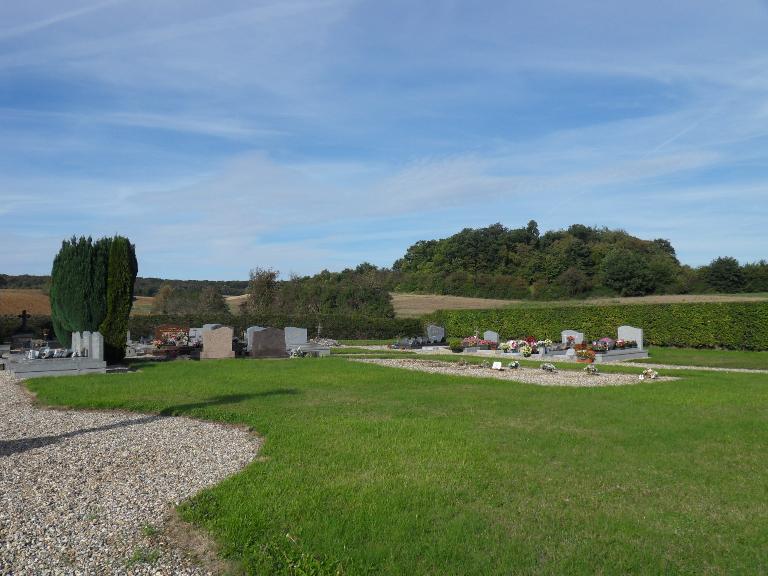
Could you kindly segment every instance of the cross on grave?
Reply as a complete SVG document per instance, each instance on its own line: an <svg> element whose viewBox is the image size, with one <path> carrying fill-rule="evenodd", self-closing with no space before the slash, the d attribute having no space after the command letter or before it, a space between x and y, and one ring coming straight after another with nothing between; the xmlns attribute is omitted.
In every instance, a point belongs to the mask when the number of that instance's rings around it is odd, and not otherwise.
<svg viewBox="0 0 768 576"><path fill-rule="evenodd" d="M25 308L19 316L16 316L21 319L22 323L20 329L19 327L20 332L21 330L25 330L27 327L27 320L32 317L27 312Z"/></svg>

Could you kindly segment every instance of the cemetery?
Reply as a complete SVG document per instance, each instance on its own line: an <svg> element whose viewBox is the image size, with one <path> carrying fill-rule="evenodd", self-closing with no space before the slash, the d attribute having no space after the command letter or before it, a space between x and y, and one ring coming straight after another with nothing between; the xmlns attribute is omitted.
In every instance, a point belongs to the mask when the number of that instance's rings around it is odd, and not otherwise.
<svg viewBox="0 0 768 576"><path fill-rule="evenodd" d="M0 488L19 502L25 485L67 487L62 500L69 516L47 515L46 534L71 541L85 534L98 550L74 547L71 558L96 573L114 572L135 561L160 573L199 573L181 546L142 533L141 522L157 521L162 532L169 502L178 502L179 516L234 551L230 558L246 573L273 573L285 564L321 566L317 574L364 573L465 573L468 565L477 573L599 573L618 544L623 566L668 566L673 573L701 565L687 558L712 555L723 573L756 560L760 533L737 523L728 525L746 545L737 550L709 529L712 510L742 518L762 495L761 483L748 480L762 464L768 443L754 438L754 429L764 429L768 369L736 372L742 365L768 368L762 352L697 351L700 366L651 365L645 328L620 322L596 324L565 316L537 330L489 319L476 312L423 318L421 326L387 345L345 346L292 323L166 322L130 332L124 318L91 323L100 329L31 330L24 310L9 340L0 347L0 429L0 477L17 479ZM4 524L21 537L0 548L13 565L27 566L29 545L47 566L64 566L47 541L35 535L41 510L20 505ZM114 490L97 503L111 515L99 515L71 495L94 487L81 479L109 474ZM668 535L678 530L682 511L690 521L684 547ZM60 491L44 490L38 506L55 510ZM44 406L70 408L55 411L33 406L24 387ZM133 416L92 411L107 408L136 412ZM42 455L54 462L41 471L34 463ZM712 368L730 353L733 368ZM726 505L710 479L731 495ZM380 552L397 547L397 560ZM694 357L690 351L680 353L680 361Z"/></svg>

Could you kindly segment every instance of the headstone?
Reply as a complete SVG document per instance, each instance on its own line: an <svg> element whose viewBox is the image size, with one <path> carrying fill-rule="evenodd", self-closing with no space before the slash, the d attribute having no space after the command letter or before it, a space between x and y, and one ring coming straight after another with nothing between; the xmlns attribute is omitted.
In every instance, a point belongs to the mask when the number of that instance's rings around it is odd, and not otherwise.
<svg viewBox="0 0 768 576"><path fill-rule="evenodd" d="M193 346L197 345L202 344L202 339L203 327L190 327L189 330L189 344Z"/></svg>
<svg viewBox="0 0 768 576"><path fill-rule="evenodd" d="M73 332L71 335L71 347L74 356L82 356L83 352L83 347L82 338L80 332Z"/></svg>
<svg viewBox="0 0 768 576"><path fill-rule="evenodd" d="M572 348L568 348L570 349L566 350L565 357L569 359L577 357L576 356L576 350Z"/></svg>
<svg viewBox="0 0 768 576"><path fill-rule="evenodd" d="M287 327L284 330L286 348L292 348L303 345L307 343L307 329L303 328Z"/></svg>
<svg viewBox="0 0 768 576"><path fill-rule="evenodd" d="M497 362L493 362L492 367L493 370L502 370L502 363L499 361L495 361Z"/></svg>
<svg viewBox="0 0 768 576"><path fill-rule="evenodd" d="M233 329L230 327L222 326L217 328L204 330L202 338L203 340L203 349L201 355L201 359L210 359L233 358L235 355L232 344L233 336Z"/></svg>
<svg viewBox="0 0 768 576"><path fill-rule="evenodd" d="M131 335L131 334L130 330L127 331L126 340L126 344L128 345L132 344Z"/></svg>
<svg viewBox="0 0 768 576"><path fill-rule="evenodd" d="M251 326L246 329L245 333L246 347L247 352L250 352L251 348L251 335L256 332L264 330L266 328L259 326Z"/></svg>
<svg viewBox="0 0 768 576"><path fill-rule="evenodd" d="M249 355L253 358L283 358L289 356L286 349L285 330L274 328L266 328L259 331L255 331L251 333L250 349Z"/></svg>
<svg viewBox="0 0 768 576"><path fill-rule="evenodd" d="M499 341L499 335L496 331L488 331L484 332L483 339L489 341L495 342L498 343Z"/></svg>
<svg viewBox="0 0 768 576"><path fill-rule="evenodd" d="M584 341L584 333L573 330L565 330L561 332L561 344L568 344L568 337L571 336L574 338L573 344L582 344Z"/></svg>
<svg viewBox="0 0 768 576"><path fill-rule="evenodd" d="M202 328L203 330L207 330L214 329L222 327L222 325L217 323L213 323L211 324L204 324Z"/></svg>
<svg viewBox="0 0 768 576"><path fill-rule="evenodd" d="M83 355L90 358L91 352L91 331L83 331L81 334L81 339L82 347L84 352Z"/></svg>
<svg viewBox="0 0 768 576"><path fill-rule="evenodd" d="M88 356L93 360L98 361L104 361L104 343L103 336L99 331L91 333L91 340L89 352Z"/></svg>
<svg viewBox="0 0 768 576"><path fill-rule="evenodd" d="M637 342L637 346L638 350L643 350L643 329L625 325L618 327L618 339L633 341Z"/></svg>
<svg viewBox="0 0 768 576"><path fill-rule="evenodd" d="M445 338L445 327L433 324L427 325L426 331L428 339L428 343L437 343L442 342Z"/></svg>

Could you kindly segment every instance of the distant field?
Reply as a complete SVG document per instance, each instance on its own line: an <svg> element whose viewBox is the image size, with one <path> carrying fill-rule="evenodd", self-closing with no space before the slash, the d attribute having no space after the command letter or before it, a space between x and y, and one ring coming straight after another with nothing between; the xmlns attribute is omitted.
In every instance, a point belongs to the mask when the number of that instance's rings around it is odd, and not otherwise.
<svg viewBox="0 0 768 576"><path fill-rule="evenodd" d="M581 300L543 301L491 299L454 296L404 293L391 293L396 316L404 318L414 318L439 310L504 308L510 306L578 306L626 304L682 303L703 302L731 302L768 300L768 293L743 294L669 295L623 298L618 297ZM1 289L0 294L0 315L9 314L18 314L23 308L32 314L51 314L48 296L38 289ZM133 315L145 315L151 313L153 297L139 296L134 300ZM239 313L239 306L248 296L227 296L226 300L233 314Z"/></svg>
<svg viewBox="0 0 768 576"><path fill-rule="evenodd" d="M440 295L429 295L405 293L391 293L396 314L400 317L416 317L433 312L439 309L447 310L462 309L483 309L504 308L510 306L578 306L628 304L688 303L699 302L731 302L768 300L768 293L743 294L671 295L665 295L638 297L615 297L578 300L542 301L489 299Z"/></svg>
<svg viewBox="0 0 768 576"><path fill-rule="evenodd" d="M25 308L29 314L36 315L50 315L50 305L48 296L38 289L2 289L0 292L0 315L19 315Z"/></svg>

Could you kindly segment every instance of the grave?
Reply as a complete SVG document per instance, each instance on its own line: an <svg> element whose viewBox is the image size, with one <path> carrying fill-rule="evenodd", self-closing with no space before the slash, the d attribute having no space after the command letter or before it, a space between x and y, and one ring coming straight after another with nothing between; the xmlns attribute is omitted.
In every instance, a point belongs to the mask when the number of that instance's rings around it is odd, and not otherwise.
<svg viewBox="0 0 768 576"><path fill-rule="evenodd" d="M253 358L284 358L288 356L286 348L285 331L275 328L265 328L259 331L255 331L251 333L250 348L249 356Z"/></svg>
<svg viewBox="0 0 768 576"><path fill-rule="evenodd" d="M644 335L642 329L626 325L617 328L618 339L637 342L637 350L643 350L643 339Z"/></svg>
<svg viewBox="0 0 768 576"><path fill-rule="evenodd" d="M561 344L568 344L568 336L574 337L573 344L582 344L585 338L584 333L573 330L565 330L561 332Z"/></svg>
<svg viewBox="0 0 768 576"><path fill-rule="evenodd" d="M285 340L286 349L290 350L299 346L303 346L307 344L307 329L303 328L289 327L284 328Z"/></svg>
<svg viewBox="0 0 768 576"><path fill-rule="evenodd" d="M233 328L225 326L203 330L203 349L201 355L201 359L211 359L234 358L235 354L233 347Z"/></svg>
<svg viewBox="0 0 768 576"><path fill-rule="evenodd" d="M489 330L490 331L485 331L483 335L483 339L489 341L498 343L499 341L499 335L497 332Z"/></svg>
<svg viewBox="0 0 768 576"><path fill-rule="evenodd" d="M22 378L46 376L73 375L89 373L106 373L106 362L104 358L104 346L103 337L100 332L93 332L85 331L72 333L72 350L54 350L47 348L40 351L30 351L35 357L28 357L23 354L13 354L6 363L6 367Z"/></svg>
<svg viewBox="0 0 768 576"><path fill-rule="evenodd" d="M443 342L445 339L445 327L433 324L429 324L426 328L427 339L429 344L435 344Z"/></svg>
<svg viewBox="0 0 768 576"><path fill-rule="evenodd" d="M266 328L259 326L251 326L246 329L245 333L246 349L247 352L250 352L251 348L251 335L256 332L262 331Z"/></svg>

